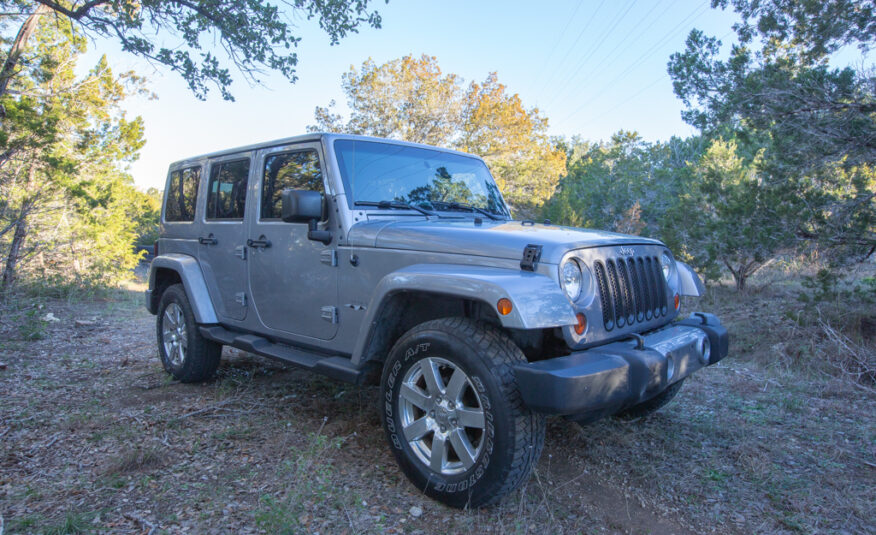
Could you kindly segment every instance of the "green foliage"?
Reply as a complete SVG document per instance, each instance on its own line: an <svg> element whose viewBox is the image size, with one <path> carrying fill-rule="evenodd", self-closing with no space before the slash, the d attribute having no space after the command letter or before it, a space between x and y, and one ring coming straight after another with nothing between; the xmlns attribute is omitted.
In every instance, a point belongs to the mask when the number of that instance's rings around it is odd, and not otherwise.
<svg viewBox="0 0 876 535"><path fill-rule="evenodd" d="M251 82L257 82L265 69L276 70L291 82L296 82L297 53L293 52L300 40L290 17L296 15L308 19L317 19L333 45L350 33L356 33L363 23L379 29L382 20L377 12L368 10L369 0L295 0L284 3L291 13L283 13L275 3L263 0L250 0L231 2L212 0L187 1L183 0L100 0L87 2L2 0L0 6L4 13L31 12L41 5L52 10L62 24L75 27L78 31L119 40L123 50L163 66L181 75L197 98L205 98L211 86L216 87L226 100L234 100L229 88L233 80L229 69L223 65L231 63Z"/></svg>
<svg viewBox="0 0 876 535"><path fill-rule="evenodd" d="M785 2L777 0L713 0L713 6L733 6L744 20L735 27L740 43L731 47L728 58L722 59L721 42L694 29L688 37L685 50L672 55L668 66L675 92L687 107L682 116L709 137L734 138L745 152L761 152L758 173L770 191L784 192L782 199L796 205L797 217L783 220L800 241L834 253L833 260L860 259L876 250L876 180L872 166L876 158L876 82L873 67L836 69L827 65L828 55L846 45L856 44L863 50L871 48L876 37L872 3L852 0Z"/></svg>
<svg viewBox="0 0 876 535"><path fill-rule="evenodd" d="M494 73L490 73L483 83L471 83L464 90L462 78L454 74L443 74L434 57L424 55L419 58L408 56L379 65L368 59L359 69L353 68L342 76L342 84L351 112L347 120L333 111L334 101L327 107L316 107L314 124L308 131L342 132L392 138L453 148L481 156L489 166L507 201L523 216L534 216L553 192L559 178L565 171L565 154L547 138L548 121L536 108L526 110L517 94L510 94Z"/></svg>
<svg viewBox="0 0 876 535"><path fill-rule="evenodd" d="M2 286L8 289L22 273L28 278L58 282L73 281L80 285L101 285L112 284L126 277L139 260L132 247L136 236L146 196L135 189L123 166L135 158L143 142L143 126L140 118L129 120L119 106L128 93L141 90L142 80L130 73L115 74L103 56L87 74L76 76L76 61L85 50L85 39L66 24L44 17L20 60L22 68L10 86L11 91L0 99L8 113L0 129L0 251L4 260Z"/></svg>
<svg viewBox="0 0 876 535"><path fill-rule="evenodd" d="M24 314L24 318L18 326L19 334L23 340L31 341L41 340L45 338L46 330L46 322L40 318L40 309L34 308Z"/></svg>

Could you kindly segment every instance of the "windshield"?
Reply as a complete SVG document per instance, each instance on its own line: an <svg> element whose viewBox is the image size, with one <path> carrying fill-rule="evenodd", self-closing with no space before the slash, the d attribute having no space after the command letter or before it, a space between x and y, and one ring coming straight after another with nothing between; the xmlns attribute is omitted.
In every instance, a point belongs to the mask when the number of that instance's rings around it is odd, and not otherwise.
<svg viewBox="0 0 876 535"><path fill-rule="evenodd" d="M339 139L334 142L334 148L351 207L356 202L373 202L390 201L406 203L432 210L458 210L460 205L468 205L502 216L511 216L493 179L484 163L476 158L429 149L377 142Z"/></svg>

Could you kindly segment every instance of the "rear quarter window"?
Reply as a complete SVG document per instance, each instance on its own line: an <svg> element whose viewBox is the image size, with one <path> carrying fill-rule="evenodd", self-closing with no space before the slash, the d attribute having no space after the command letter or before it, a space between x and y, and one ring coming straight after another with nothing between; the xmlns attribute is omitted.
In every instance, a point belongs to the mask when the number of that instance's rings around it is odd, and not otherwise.
<svg viewBox="0 0 876 535"><path fill-rule="evenodd" d="M164 216L165 222L190 222L194 220L199 180L201 171L200 167L193 167L171 172L170 179L165 198Z"/></svg>

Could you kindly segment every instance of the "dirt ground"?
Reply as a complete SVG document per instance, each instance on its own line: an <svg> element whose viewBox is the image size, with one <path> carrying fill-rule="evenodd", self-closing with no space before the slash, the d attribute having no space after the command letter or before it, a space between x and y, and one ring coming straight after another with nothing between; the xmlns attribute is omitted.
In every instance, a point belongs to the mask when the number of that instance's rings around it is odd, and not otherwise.
<svg viewBox="0 0 876 535"><path fill-rule="evenodd" d="M731 357L689 378L675 402L648 419L633 421L607 420L582 428L561 419L550 419L544 456L526 486L493 508L471 511L452 510L423 496L400 474L386 446L377 411L377 388L355 388L226 348L217 378L201 385L180 385L164 374L156 354L154 319L141 305L141 287L136 286L100 300L20 299L5 306L0 322L0 533L540 533L633 533L640 534L759 533L873 533L876 516L876 395L870 387L818 371L768 363L763 354L786 354L794 339L776 340L762 327L772 313L761 301L707 303L732 329Z"/></svg>

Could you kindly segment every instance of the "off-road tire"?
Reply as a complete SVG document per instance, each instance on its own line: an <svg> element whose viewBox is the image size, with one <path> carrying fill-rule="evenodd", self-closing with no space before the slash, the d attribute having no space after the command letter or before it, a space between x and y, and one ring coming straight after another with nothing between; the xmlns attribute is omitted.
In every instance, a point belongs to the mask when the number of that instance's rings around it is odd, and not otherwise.
<svg viewBox="0 0 876 535"><path fill-rule="evenodd" d="M625 409L616 414L617 417L624 419L637 419L647 417L670 402L678 393L685 379L683 379L671 385L665 390L653 398Z"/></svg>
<svg viewBox="0 0 876 535"><path fill-rule="evenodd" d="M527 480L543 449L545 433L545 417L527 409L523 404L513 367L527 361L520 349L496 327L462 318L445 318L420 324L403 335L392 348L384 365L381 382L381 416L389 445L403 471L417 488L432 498L457 508L474 508L495 503ZM434 471L418 458L403 432L400 389L408 371L426 358L448 361L468 375L470 389L476 389L484 415L485 426L480 438L482 446L472 465L459 474L447 475Z"/></svg>
<svg viewBox="0 0 876 535"><path fill-rule="evenodd" d="M159 303L156 325L156 330L160 358L165 370L181 382L188 383L205 381L213 376L220 362L222 345L203 337L199 332L193 312L182 284L175 284L164 290ZM185 355L181 363L174 363L166 350L163 338L163 327L167 318L165 314L171 305L176 305L181 311L181 316L185 321L184 330L186 334L185 349Z"/></svg>

